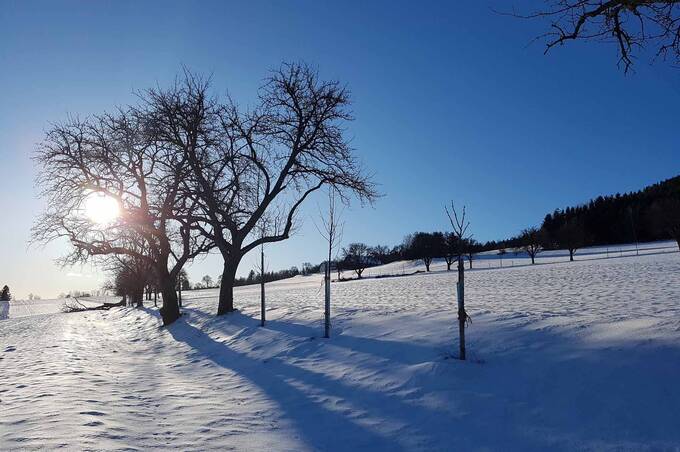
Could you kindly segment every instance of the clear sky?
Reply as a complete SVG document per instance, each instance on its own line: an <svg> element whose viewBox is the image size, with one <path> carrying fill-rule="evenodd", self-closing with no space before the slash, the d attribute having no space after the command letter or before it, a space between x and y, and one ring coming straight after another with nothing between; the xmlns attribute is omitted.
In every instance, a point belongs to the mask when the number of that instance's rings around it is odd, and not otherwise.
<svg viewBox="0 0 680 452"><path fill-rule="evenodd" d="M355 118L350 130L357 153L374 174L384 196L372 207L345 210L344 242L397 245L408 232L447 228L443 207L450 200L467 205L476 239L502 239L542 220L544 213L603 194L630 191L680 173L680 71L659 63L651 65L644 54L629 76L617 69L615 48L600 44L570 44L544 57L542 44L529 44L547 25L498 15L490 9L510 7L513 1L477 2L318 1L178 2L127 1L63 2L4 1L0 12L0 283L9 285L19 298L35 292L46 298L71 289L91 289L100 286L103 276L90 266L61 269L52 261L66 250L61 242L42 249L27 249L30 226L42 207L33 184L35 173L30 156L51 121L60 121L70 112L83 116L134 101L132 91L172 80L182 64L198 72L213 73L215 89L248 103L267 71L284 60L304 60L317 66L322 76L346 81L353 94ZM323 244L312 222L319 200L311 200L301 215L304 225L296 237L266 249L271 270L323 260ZM193 282L208 272L213 278L220 272L220 260L214 255L194 264L188 271ZM245 256L240 273L245 274L254 266L255 256ZM539 3L518 1L514 3L519 9Z"/></svg>

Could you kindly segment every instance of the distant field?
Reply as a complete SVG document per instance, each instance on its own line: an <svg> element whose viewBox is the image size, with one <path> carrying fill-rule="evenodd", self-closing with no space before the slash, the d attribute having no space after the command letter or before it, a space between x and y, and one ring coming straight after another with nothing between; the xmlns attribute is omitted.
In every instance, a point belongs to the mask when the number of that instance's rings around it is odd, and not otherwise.
<svg viewBox="0 0 680 452"><path fill-rule="evenodd" d="M16 318L37 315L49 314L61 312L63 306L69 299L43 299L39 300L12 300L7 305L5 318ZM95 306L99 304L104 300L108 300L108 297L91 297L77 300L85 305ZM0 315L0 319L4 318Z"/></svg>
<svg viewBox="0 0 680 452"><path fill-rule="evenodd" d="M604 247L589 247L578 250L574 260L580 261L595 259L608 259L641 255L672 253L678 253L677 244L671 240L662 242L640 243L636 249L636 244L627 244ZM60 312L67 299L47 299L45 300L14 300L6 307L0 306L0 320L4 318L13 318ZM530 258L522 252L509 251L501 258L496 250L475 255L473 262L473 271L530 265ZM368 268L363 273L364 278L407 275L417 271L425 271L425 266L419 261L399 261L394 263ZM563 250L541 252L536 259L537 265L551 263L568 262L569 258L568 252ZM206 290L186 291L182 294L185 299L193 299L218 296L218 289L208 289ZM89 297L78 300L86 305L97 305L107 301L118 301L118 297ZM446 263L441 259L435 259L430 267L432 272L446 271ZM299 277L267 284L267 285L298 284L303 277ZM345 271L341 273L343 278L357 278L353 271ZM237 291L249 291L247 287L240 287Z"/></svg>

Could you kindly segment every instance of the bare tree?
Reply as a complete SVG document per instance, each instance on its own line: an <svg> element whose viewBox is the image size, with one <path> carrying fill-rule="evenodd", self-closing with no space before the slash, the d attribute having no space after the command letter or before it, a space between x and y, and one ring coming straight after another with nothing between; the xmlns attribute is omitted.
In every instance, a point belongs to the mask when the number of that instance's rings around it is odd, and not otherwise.
<svg viewBox="0 0 680 452"><path fill-rule="evenodd" d="M328 195L328 210L327 214L320 213L322 226L316 228L327 243L328 247L327 259L324 268L324 286L325 290L324 315L324 337L329 338L330 332L331 280L331 265L333 261L333 256L336 251L342 235L343 224L341 222L341 216L342 212L338 208L335 191L330 189Z"/></svg>
<svg viewBox="0 0 680 452"><path fill-rule="evenodd" d="M524 229L520 235L519 239L522 244L520 249L529 255L533 264L535 264L535 258L543 249L544 238L542 230L535 227L529 227L531 228Z"/></svg>
<svg viewBox="0 0 680 452"><path fill-rule="evenodd" d="M627 73L633 63L635 52L645 47L653 48L658 58L670 59L672 64L680 64L680 0L547 0L547 8L525 15L511 13L518 17L549 20L551 30L539 37L546 40L546 54L554 47L576 40L612 42L616 45L620 64Z"/></svg>
<svg viewBox="0 0 680 452"><path fill-rule="evenodd" d="M316 72L306 64L284 64L268 76L260 90L256 106L248 111L240 108L230 99L223 103L209 95L210 81L186 73L183 79L167 90L153 89L145 95L168 144L183 150L192 171L192 177L186 180L186 189L200 205L201 213L193 218L202 228L203 234L213 242L223 257L224 264L218 309L218 315L234 310L233 290L236 271L244 255L263 244L285 240L294 232L298 209L310 195L324 186L332 186L343 200L354 194L363 201L372 201L378 194L356 158L345 135L346 123L353 118L348 109L350 102L348 90L337 81L321 81ZM258 233L264 219L267 219L265 234Z"/></svg>
<svg viewBox="0 0 680 452"><path fill-rule="evenodd" d="M178 295L178 303L181 308L183 304L182 294L183 290L191 290L191 284L189 279L188 274L185 268L182 268L177 275L176 284L176 288ZM154 300L155 304L156 302L155 298Z"/></svg>
<svg viewBox="0 0 680 452"><path fill-rule="evenodd" d="M122 296L126 304L141 307L143 304L144 288L153 278L153 268L148 259L143 259L136 256L116 255L110 255L105 260L104 266L107 271L112 274L112 285L117 295Z"/></svg>
<svg viewBox="0 0 680 452"><path fill-rule="evenodd" d="M574 261L574 253L585 244L585 229L582 221L576 218L571 219L566 221L556 232L557 243L559 247L568 250L570 257L570 261Z"/></svg>
<svg viewBox="0 0 680 452"><path fill-rule="evenodd" d="M473 261L474 255L477 250L479 247L479 243L474 239L470 237L466 241L465 246L466 252L468 259L469 264L469 268L472 269L473 265Z"/></svg>
<svg viewBox="0 0 680 452"><path fill-rule="evenodd" d="M175 280L183 265L197 255L210 249L212 244L199 235L197 230L190 220L196 203L180 195L181 184L189 174L186 157L159 143L156 126L144 113L132 107L127 109L119 109L116 114L106 114L83 120L72 118L48 131L35 156L40 169L37 181L47 205L45 212L39 217L32 230L32 243L44 243L65 237L72 246L72 251L60 261L65 265L86 261L101 256L122 255L148 262L153 267L163 298L161 313L165 325L180 317L175 288ZM86 207L91 196L104 196L115 200L120 211L118 217L106 224L98 224L88 217Z"/></svg>
<svg viewBox="0 0 680 452"><path fill-rule="evenodd" d="M506 249L504 248L500 248L497 253L498 257L499 255L500 263L500 267L503 267L503 258L507 253Z"/></svg>
<svg viewBox="0 0 680 452"><path fill-rule="evenodd" d="M458 238L456 234L449 232L444 235L445 242L444 257L447 267L447 271L450 271L453 263L458 261L462 252L462 248Z"/></svg>
<svg viewBox="0 0 680 452"><path fill-rule="evenodd" d="M458 259L458 275L457 290L458 312L459 334L459 356L461 360L466 360L465 325L471 320L465 309L464 284L464 268L462 254L462 249ZM453 231L453 235L457 238L457 243L462 245L471 238L468 230L470 225L466 218L466 209L464 205L459 215L452 201L450 209L445 206L445 211L450 222Z"/></svg>
<svg viewBox="0 0 680 452"><path fill-rule="evenodd" d="M352 243L347 248L343 248L342 252L343 256L343 263L344 267L354 271L359 279L361 279L363 273L369 264L369 254L368 256L369 247L363 243Z"/></svg>
<svg viewBox="0 0 680 452"><path fill-rule="evenodd" d="M425 232L417 232L412 235L407 236L404 246L408 256L415 259L421 260L425 266L428 273L433 259L439 257L446 255L446 243L444 235L440 232L427 233Z"/></svg>

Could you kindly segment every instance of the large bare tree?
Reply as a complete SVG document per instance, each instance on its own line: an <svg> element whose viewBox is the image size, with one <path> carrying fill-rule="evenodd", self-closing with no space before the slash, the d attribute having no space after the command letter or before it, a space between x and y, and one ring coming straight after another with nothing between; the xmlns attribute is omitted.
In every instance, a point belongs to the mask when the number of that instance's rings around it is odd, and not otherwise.
<svg viewBox="0 0 680 452"><path fill-rule="evenodd" d="M614 43L617 48L620 63L627 72L632 65L637 51L647 46L659 57L676 65L680 63L680 0L552 0L545 2L546 6L535 12L519 16L527 18L547 19L550 25L550 30L540 37L546 41L546 53L555 47L571 41L583 40L587 41L594 40Z"/></svg>
<svg viewBox="0 0 680 452"><path fill-rule="evenodd" d="M62 259L62 263L70 264L113 255L127 256L149 264L153 268L163 299L161 314L165 325L180 317L174 282L184 264L212 246L190 221L195 202L182 196L181 184L190 173L186 157L158 140L155 124L142 112L133 107L83 120L74 117L54 126L47 133L35 156L40 169L37 181L48 206L33 227L33 242L44 243L65 237L72 245L72 251ZM95 223L87 216L87 205L92 196L104 196L116 201L120 210L119 216L112 221L104 224Z"/></svg>
<svg viewBox="0 0 680 452"><path fill-rule="evenodd" d="M304 201L323 186L330 186L345 200L352 195L371 202L376 196L375 188L357 160L347 138L345 128L351 119L349 93L339 82L320 80L316 72L306 64L284 64L269 74L259 91L257 104L252 109L243 109L230 99L222 101L210 94L210 81L187 72L170 89L153 89L146 92L147 107L168 146L183 150L193 174L185 180L184 188L202 209L191 218L220 252L224 260L218 308L218 315L234 310L233 290L235 277L240 262L245 254L261 245L286 240L296 227L296 215Z"/></svg>

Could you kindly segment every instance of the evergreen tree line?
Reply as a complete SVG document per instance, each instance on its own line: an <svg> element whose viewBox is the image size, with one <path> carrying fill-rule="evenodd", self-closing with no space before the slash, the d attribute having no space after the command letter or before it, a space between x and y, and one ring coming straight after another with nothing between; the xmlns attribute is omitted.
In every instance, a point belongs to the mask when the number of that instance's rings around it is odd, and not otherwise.
<svg viewBox="0 0 680 452"><path fill-rule="evenodd" d="M672 239L677 241L680 247L680 175L653 185L639 191L611 196L600 196L585 204L556 211L546 215L541 228L551 237L558 237L560 229L571 223L576 223L583 231L585 245L607 245L636 242L645 242Z"/></svg>
<svg viewBox="0 0 680 452"><path fill-rule="evenodd" d="M270 282L290 278L301 274L300 270L295 265L289 269L279 270L281 271L264 272L264 282ZM236 286L240 286L260 283L262 280L262 274L251 269L247 277L240 277L236 279L235 284ZM318 265L315 270L318 271Z"/></svg>

